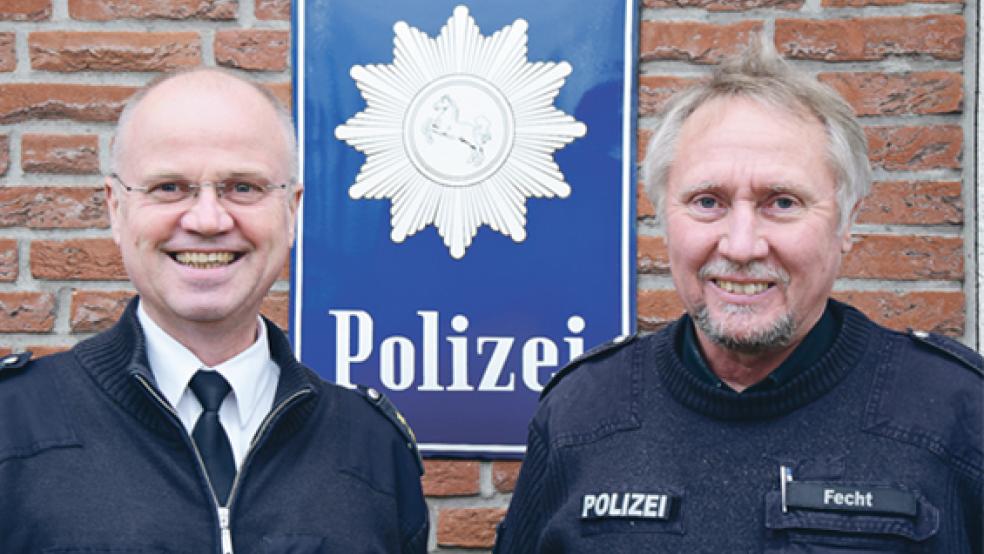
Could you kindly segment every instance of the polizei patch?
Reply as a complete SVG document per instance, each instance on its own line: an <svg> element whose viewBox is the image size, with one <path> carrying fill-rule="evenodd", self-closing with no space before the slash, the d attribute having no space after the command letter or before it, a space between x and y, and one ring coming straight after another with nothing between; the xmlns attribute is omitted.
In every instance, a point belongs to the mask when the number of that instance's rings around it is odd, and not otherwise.
<svg viewBox="0 0 984 554"><path fill-rule="evenodd" d="M586 494L582 497L581 512L581 519L597 519L608 518L665 520L670 517L673 497L667 494L627 492L613 492L609 493Z"/></svg>

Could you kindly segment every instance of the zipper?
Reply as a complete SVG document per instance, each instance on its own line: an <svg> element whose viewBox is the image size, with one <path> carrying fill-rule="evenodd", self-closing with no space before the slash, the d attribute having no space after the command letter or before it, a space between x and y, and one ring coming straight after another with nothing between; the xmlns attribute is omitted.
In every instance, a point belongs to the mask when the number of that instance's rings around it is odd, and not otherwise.
<svg viewBox="0 0 984 554"><path fill-rule="evenodd" d="M227 505L231 506L239 487L240 481L245 469L252 458L256 447L276 418L291 404L297 399L314 391L309 388L304 388L297 391L283 401L271 410L264 419L258 429L251 441L240 471L237 471L231 487Z"/></svg>
<svg viewBox="0 0 984 554"><path fill-rule="evenodd" d="M217 509L217 513L220 529L222 554L234 554L229 523L229 508L220 506L216 496L201 454L194 440L189 440L202 473L205 478L214 505ZM140 382L149 394L168 412L173 416L186 435L188 435L181 422L178 414L174 408L164 399L160 395L142 375L135 374L136 379Z"/></svg>
<svg viewBox="0 0 984 554"><path fill-rule="evenodd" d="M219 507L218 512L220 525L222 554L233 554L232 538L230 526L230 511L228 507Z"/></svg>
<svg viewBox="0 0 984 554"><path fill-rule="evenodd" d="M234 554L231 531L231 523L230 510L237 491L243 473L249 462L258 443L265 435L274 420L291 404L297 399L313 392L311 388L304 388L294 393L279 404L267 414L250 443L247 453L239 472L237 470L225 507L219 504L199 449L193 440L189 440L197 461L208 486L213 502L216 507L220 530L222 554ZM166 401L142 375L135 374L136 379L142 384L145 389L165 410L171 414L183 429L179 416L174 408Z"/></svg>

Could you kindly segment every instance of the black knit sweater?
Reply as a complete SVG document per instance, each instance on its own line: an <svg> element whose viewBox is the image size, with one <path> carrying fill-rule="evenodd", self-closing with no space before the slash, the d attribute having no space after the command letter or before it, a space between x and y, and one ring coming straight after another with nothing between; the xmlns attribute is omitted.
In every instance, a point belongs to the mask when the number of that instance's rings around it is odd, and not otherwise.
<svg viewBox="0 0 984 554"><path fill-rule="evenodd" d="M772 390L737 395L715 388L685 368L674 347L686 317L655 334L608 347L581 360L550 388L531 424L527 455L497 546L499 552L682 552L981 552L982 393L980 357L949 339L899 334L877 326L854 309L832 302L830 306L844 323L827 355L786 383ZM876 513L871 510L792 507L784 511L779 469L783 466L798 484L815 483L830 490L891 491L913 502L915 514ZM628 498L665 497L669 508L661 519L652 513L597 509L603 495L610 504Z"/></svg>

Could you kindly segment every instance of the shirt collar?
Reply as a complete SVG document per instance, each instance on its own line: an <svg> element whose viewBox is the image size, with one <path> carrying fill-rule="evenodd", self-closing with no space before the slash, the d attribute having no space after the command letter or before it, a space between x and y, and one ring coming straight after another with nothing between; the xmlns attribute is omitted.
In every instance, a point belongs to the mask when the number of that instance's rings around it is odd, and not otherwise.
<svg viewBox="0 0 984 554"><path fill-rule="evenodd" d="M264 372L272 365L266 326L257 315L257 340L245 350L228 360L210 368L198 359L191 351L160 328L146 312L141 301L137 308L137 316L146 337L148 362L162 394L172 406L177 406L195 373L202 368L212 369L219 372L229 383L235 398L241 422L249 421L257 405L261 391L259 385Z"/></svg>

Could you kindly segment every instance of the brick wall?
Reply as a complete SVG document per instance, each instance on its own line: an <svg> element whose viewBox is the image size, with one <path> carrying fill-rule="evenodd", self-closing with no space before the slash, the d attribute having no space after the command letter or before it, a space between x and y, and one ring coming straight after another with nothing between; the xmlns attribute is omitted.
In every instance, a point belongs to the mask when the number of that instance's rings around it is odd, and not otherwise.
<svg viewBox="0 0 984 554"><path fill-rule="evenodd" d="M752 32L765 31L794 63L840 91L856 109L867 130L877 182L859 217L857 245L846 261L835 293L891 327L930 329L976 344L975 163L973 108L977 44L976 1L941 0L914 3L903 0L643 0L640 39L640 152L654 125L654 116L668 95L705 74L709 66L738 49ZM156 72L201 64L241 68L286 100L290 98L289 0L0 0L0 353L29 349L42 354L60 350L112 323L132 293L108 232L99 176L108 171L108 147L114 119L127 96ZM428 461L424 485L433 513L432 549L442 552L490 548L494 523L502 516L519 467L517 462ZM664 240L647 201L639 197L639 324L644 330L676 316L681 311L669 278ZM286 325L288 285L285 274L263 308L268 315Z"/></svg>

